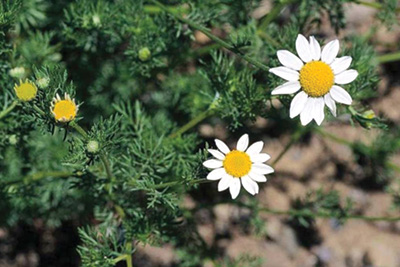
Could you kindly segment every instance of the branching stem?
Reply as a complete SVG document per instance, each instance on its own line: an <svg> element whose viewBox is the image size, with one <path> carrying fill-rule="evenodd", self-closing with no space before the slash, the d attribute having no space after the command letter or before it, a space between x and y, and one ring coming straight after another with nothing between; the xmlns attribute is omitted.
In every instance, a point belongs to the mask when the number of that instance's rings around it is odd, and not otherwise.
<svg viewBox="0 0 400 267"><path fill-rule="evenodd" d="M174 181L161 184L158 184L151 187L153 189L162 189L168 187L184 184L189 185L199 184L204 183L208 183L213 182L213 181L205 179L195 179L188 182L182 181Z"/></svg>
<svg viewBox="0 0 400 267"><path fill-rule="evenodd" d="M33 109L41 115L41 116L45 116L47 114L45 112L36 105L34 103L33 108Z"/></svg>
<svg viewBox="0 0 400 267"><path fill-rule="evenodd" d="M324 130L320 127L316 127L315 129L317 133L318 133L322 136L326 137L338 143L351 147L353 144L353 143L345 139L339 137L328 132Z"/></svg>
<svg viewBox="0 0 400 267"><path fill-rule="evenodd" d="M19 103L18 100L14 100L6 109L1 112L0 113L0 119L1 119L9 114L17 105Z"/></svg>
<svg viewBox="0 0 400 267"><path fill-rule="evenodd" d="M19 183L26 183L35 182L49 177L58 178L67 178L73 176L80 176L83 174L81 173L77 173L61 171L48 171L46 172L38 172L34 174L30 175L27 176L22 179L13 180L4 182L4 185L8 185L7 186Z"/></svg>
<svg viewBox="0 0 400 267"><path fill-rule="evenodd" d="M321 136L326 137L335 142L340 144L345 145L351 148L353 147L353 143L345 139L341 138L326 131L319 127L317 129L316 127L316 132L320 134ZM387 162L386 165L389 168L395 171L396 172L400 173L400 167L394 163L392 162Z"/></svg>
<svg viewBox="0 0 400 267"><path fill-rule="evenodd" d="M188 130L195 126L202 121L213 114L213 110L211 109L209 109L199 114L191 120L169 136L170 138L174 138L179 136L181 135Z"/></svg>
<svg viewBox="0 0 400 267"><path fill-rule="evenodd" d="M286 5L300 1L298 0L282 0L272 8L270 12L263 18L258 28L258 30L262 31L262 32L266 30L268 26L282 11L285 7Z"/></svg>
<svg viewBox="0 0 400 267"><path fill-rule="evenodd" d="M383 8L382 4L374 2L370 2L361 0L357 0L359 1L356 1L356 3L362 5L373 8L378 9L378 10L383 9ZM396 8L396 12L400 12L400 7L398 8Z"/></svg>
<svg viewBox="0 0 400 267"><path fill-rule="evenodd" d="M211 33L211 31L207 28L189 19L183 17L175 12L171 12L169 8L156 0L149 0L163 10L168 13L177 20L187 24L193 28L202 32L212 40L234 53L251 64L265 71L269 71L269 67L265 65L257 60L243 53L237 48L233 45L225 41Z"/></svg>
<svg viewBox="0 0 400 267"><path fill-rule="evenodd" d="M395 217L373 216L367 216L352 214L337 215L327 212L318 211L314 211L307 209L303 209L297 210L293 209L285 210L279 210L267 208L258 208L258 211L278 215L287 215L297 217L301 217L322 218L327 218L350 219L358 219L368 221L400 221L400 217ZM254 210L254 206L243 204L245 203L239 203L239 206L250 208Z"/></svg>
<svg viewBox="0 0 400 267"><path fill-rule="evenodd" d="M305 133L309 131L309 129L308 128L300 127L295 131L291 137L290 141L288 143L280 153L271 164L273 167L278 163L285 154L289 151L293 144L295 144Z"/></svg>

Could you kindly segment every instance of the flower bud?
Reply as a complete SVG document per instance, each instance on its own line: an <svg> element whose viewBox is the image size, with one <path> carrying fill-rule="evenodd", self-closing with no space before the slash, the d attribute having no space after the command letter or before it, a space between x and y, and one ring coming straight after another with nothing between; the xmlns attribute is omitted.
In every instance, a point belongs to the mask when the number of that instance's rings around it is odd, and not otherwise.
<svg viewBox="0 0 400 267"><path fill-rule="evenodd" d="M12 69L9 72L10 76L14 77L15 78L22 78L24 77L26 72L24 67L16 67Z"/></svg>
<svg viewBox="0 0 400 267"><path fill-rule="evenodd" d="M98 142L94 140L90 140L87 144L86 148L89 153L95 154L95 153L99 152L99 144Z"/></svg>
<svg viewBox="0 0 400 267"><path fill-rule="evenodd" d="M16 145L18 141L17 138L18 137L14 134L9 136L8 135L8 140L11 145Z"/></svg>
<svg viewBox="0 0 400 267"><path fill-rule="evenodd" d="M146 47L139 49L139 59L144 62L145 61L146 61L151 57L151 53L149 49Z"/></svg>
<svg viewBox="0 0 400 267"><path fill-rule="evenodd" d="M363 118L368 119L374 119L376 116L374 111L372 110L368 110L362 113Z"/></svg>
<svg viewBox="0 0 400 267"><path fill-rule="evenodd" d="M92 21L94 26L101 26L101 22L100 18L96 13L94 16L93 14Z"/></svg>
<svg viewBox="0 0 400 267"><path fill-rule="evenodd" d="M46 77L41 77L43 78L38 78L36 82L36 84L37 84L39 88L43 89L47 88L50 82L50 78Z"/></svg>

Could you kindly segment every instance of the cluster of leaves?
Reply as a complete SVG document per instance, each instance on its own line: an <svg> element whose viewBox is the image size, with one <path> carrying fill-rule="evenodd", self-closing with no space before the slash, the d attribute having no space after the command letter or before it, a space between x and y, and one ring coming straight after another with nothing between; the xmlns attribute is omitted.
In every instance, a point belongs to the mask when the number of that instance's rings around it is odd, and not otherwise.
<svg viewBox="0 0 400 267"><path fill-rule="evenodd" d="M397 133L385 134L380 134L370 145L359 142L357 142L352 145L356 162L362 172L359 183L363 186L369 189L381 189L389 185L393 177L393 171L390 167L390 158L394 153L398 151L400 147L400 143L396 134Z"/></svg>
<svg viewBox="0 0 400 267"><path fill-rule="evenodd" d="M314 191L309 191L305 197L296 199L292 204L293 211L292 213L292 217L288 222L295 230L299 240L304 246L309 247L320 242L320 237L315 224L315 219L318 217L327 217L334 218L338 224L344 223L348 214L351 214L352 210L352 202L348 199L343 204L337 191L334 190L328 191L321 189Z"/></svg>
<svg viewBox="0 0 400 267"><path fill-rule="evenodd" d="M383 0L378 2L380 2L380 9L378 13L377 14L377 18L385 25L390 29L395 25L399 25L399 21L397 17L397 13L399 9L398 6L398 1L394 0Z"/></svg>

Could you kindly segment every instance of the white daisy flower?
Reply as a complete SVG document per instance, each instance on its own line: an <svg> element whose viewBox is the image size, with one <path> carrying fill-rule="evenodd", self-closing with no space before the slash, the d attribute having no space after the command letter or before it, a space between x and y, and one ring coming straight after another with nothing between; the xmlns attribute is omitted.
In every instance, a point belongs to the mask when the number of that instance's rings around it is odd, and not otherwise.
<svg viewBox="0 0 400 267"><path fill-rule="evenodd" d="M357 71L352 69L348 70L352 60L351 56L337 57L339 50L339 41L335 40L328 43L322 50L319 44L315 38L311 36L309 42L303 35L299 34L296 41L296 49L299 57L286 50L278 50L277 55L279 60L283 66L270 69L270 72L286 80L286 83L276 88L272 92L273 95L286 94L293 94L302 89L292 100L290 108L290 117L293 118L300 114L300 118L302 125L306 125L314 119L319 126L324 118L324 108L326 104L332 113L336 117L336 102L348 105L352 104L352 99L349 93L341 87L334 84L344 85L354 81L358 75Z"/></svg>
<svg viewBox="0 0 400 267"><path fill-rule="evenodd" d="M257 142L248 147L249 143L249 138L247 134L244 134L238 141L236 149L231 151L225 143L217 139L215 141L218 150L212 149L207 150L217 159L211 159L204 162L203 165L208 168L213 170L208 174L207 179L210 180L220 180L218 186L218 192L223 191L229 188L232 199L235 199L239 194L242 185L250 194L254 195L259 192L259 185L255 182L266 182L267 178L263 175L269 174L274 172L273 168L262 163L270 159L269 155L265 153L261 153L264 145L262 141Z"/></svg>

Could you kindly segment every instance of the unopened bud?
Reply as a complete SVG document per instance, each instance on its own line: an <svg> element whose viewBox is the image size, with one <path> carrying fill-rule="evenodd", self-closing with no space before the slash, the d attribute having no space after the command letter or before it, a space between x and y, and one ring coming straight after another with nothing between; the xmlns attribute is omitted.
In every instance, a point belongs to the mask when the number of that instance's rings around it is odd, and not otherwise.
<svg viewBox="0 0 400 267"><path fill-rule="evenodd" d="M99 16L97 14L93 15L92 20L92 21L95 26L99 26L101 25L101 21Z"/></svg>
<svg viewBox="0 0 400 267"><path fill-rule="evenodd" d="M99 144L98 142L94 140L90 140L87 144L87 148L86 146L88 152L94 154L98 152L99 152Z"/></svg>
<svg viewBox="0 0 400 267"><path fill-rule="evenodd" d="M50 78L46 77L42 77L42 78L37 79L36 84L37 84L39 88L43 89L47 88L50 82Z"/></svg>
<svg viewBox="0 0 400 267"><path fill-rule="evenodd" d="M11 134L8 138L9 143L12 145L16 145L18 141L17 138L17 137L14 133L12 136Z"/></svg>
<svg viewBox="0 0 400 267"><path fill-rule="evenodd" d="M24 67L16 67L12 69L9 72L10 76L14 77L15 78L23 78L26 72Z"/></svg>
<svg viewBox="0 0 400 267"><path fill-rule="evenodd" d="M149 49L146 47L139 49L139 59L142 61L146 61L151 57L151 53Z"/></svg>
<svg viewBox="0 0 400 267"><path fill-rule="evenodd" d="M373 110L368 110L364 112L363 111L362 115L364 118L369 119L374 119L376 116Z"/></svg>

